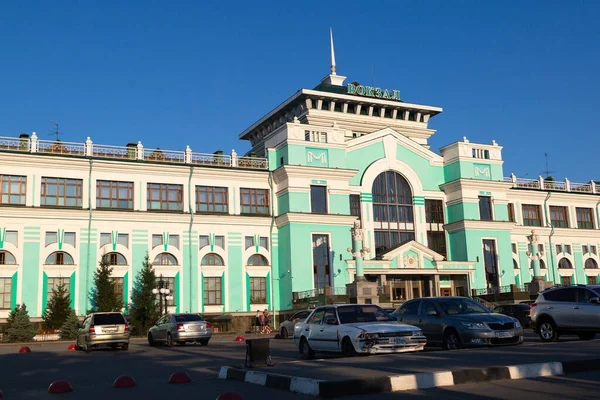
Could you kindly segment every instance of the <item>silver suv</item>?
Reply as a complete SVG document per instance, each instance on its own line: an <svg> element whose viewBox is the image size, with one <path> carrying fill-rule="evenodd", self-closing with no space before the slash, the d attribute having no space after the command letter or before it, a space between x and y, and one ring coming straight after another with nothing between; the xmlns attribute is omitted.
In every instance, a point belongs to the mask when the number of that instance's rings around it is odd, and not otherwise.
<svg viewBox="0 0 600 400"><path fill-rule="evenodd" d="M553 288L540 292L538 297L531 307L531 326L544 342L549 342L558 340L560 334L574 334L583 340L590 340L594 338L596 333L600 333L600 285L576 285Z"/></svg>

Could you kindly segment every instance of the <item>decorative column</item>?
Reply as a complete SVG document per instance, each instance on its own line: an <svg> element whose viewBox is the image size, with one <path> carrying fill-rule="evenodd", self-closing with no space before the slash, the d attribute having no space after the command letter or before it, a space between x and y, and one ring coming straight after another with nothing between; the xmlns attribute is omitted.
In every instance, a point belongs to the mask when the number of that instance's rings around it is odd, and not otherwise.
<svg viewBox="0 0 600 400"><path fill-rule="evenodd" d="M540 260L544 255L544 253L539 251L539 236L535 230L531 230L531 235L527 236L527 238L530 244L530 249L527 253L528 258L532 260L532 264L534 272L534 277L530 285L530 293L536 294L545 289L552 286L554 282L548 282L544 280L544 277L541 272L540 264Z"/></svg>
<svg viewBox="0 0 600 400"><path fill-rule="evenodd" d="M354 281L346 285L348 295L351 303L358 304L366 303L369 304L379 304L378 289L378 282L368 282L364 275L364 267L363 263L365 255L369 253L370 249L363 247L363 231L360 221L355 221L354 226L351 230L352 238L352 248L348 248L348 252L352 254L355 262L356 274Z"/></svg>
<svg viewBox="0 0 600 400"><path fill-rule="evenodd" d="M364 256L370 252L370 249L363 247L363 230L360 221L355 221L354 226L351 230L352 238L352 248L347 250L353 255L355 261L356 273L355 281L365 281L364 272L364 266L363 264Z"/></svg>

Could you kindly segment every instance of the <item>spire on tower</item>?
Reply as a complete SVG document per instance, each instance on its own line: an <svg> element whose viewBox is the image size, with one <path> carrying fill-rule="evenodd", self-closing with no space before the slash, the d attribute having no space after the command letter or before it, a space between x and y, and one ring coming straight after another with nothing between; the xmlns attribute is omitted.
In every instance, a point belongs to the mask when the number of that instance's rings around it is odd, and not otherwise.
<svg viewBox="0 0 600 400"><path fill-rule="evenodd" d="M320 81L326 84L337 86L343 86L343 83L346 77L337 75L336 70L336 65L334 47L332 28L330 28L330 74Z"/></svg>
<svg viewBox="0 0 600 400"><path fill-rule="evenodd" d="M333 38L332 29L330 26L330 47L331 67L331 75L336 75L336 65L335 58L334 45Z"/></svg>

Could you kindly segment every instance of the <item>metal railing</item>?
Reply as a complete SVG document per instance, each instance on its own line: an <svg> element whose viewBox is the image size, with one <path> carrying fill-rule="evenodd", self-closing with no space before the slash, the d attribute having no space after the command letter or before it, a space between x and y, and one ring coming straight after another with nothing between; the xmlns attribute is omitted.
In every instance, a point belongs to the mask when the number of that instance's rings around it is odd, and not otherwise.
<svg viewBox="0 0 600 400"><path fill-rule="evenodd" d="M304 291L296 292L297 296L297 299L305 299L317 297L321 295L346 295L347 293L346 287L326 287L322 288L318 288Z"/></svg>
<svg viewBox="0 0 600 400"><path fill-rule="evenodd" d="M37 140L37 152L42 153L47 153L65 155L86 156L86 147L84 143L67 142L46 140Z"/></svg>
<svg viewBox="0 0 600 400"><path fill-rule="evenodd" d="M504 177L503 181L505 182L512 183L513 188L531 189L553 191L573 192L578 193L600 194L600 183L598 182L592 181L585 183L570 182L567 178L563 181L557 181L553 179L545 179L541 177L537 179L533 179L517 178L514 174L509 177Z"/></svg>

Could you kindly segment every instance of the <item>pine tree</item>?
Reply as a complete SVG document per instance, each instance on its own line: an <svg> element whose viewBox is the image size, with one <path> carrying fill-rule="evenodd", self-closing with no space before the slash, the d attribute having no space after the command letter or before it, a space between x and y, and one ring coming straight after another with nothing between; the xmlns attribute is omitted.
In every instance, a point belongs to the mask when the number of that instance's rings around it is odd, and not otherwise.
<svg viewBox="0 0 600 400"><path fill-rule="evenodd" d="M43 316L45 328L49 330L57 330L61 327L68 317L70 312L70 296L64 284L61 284L58 288L52 290L52 296L48 302L45 314Z"/></svg>
<svg viewBox="0 0 600 400"><path fill-rule="evenodd" d="M32 341L36 334L36 330L30 320L27 310L26 305L22 304L23 305L18 305L10 312L7 322L8 322L6 331L7 337L9 342L25 342Z"/></svg>
<svg viewBox="0 0 600 400"><path fill-rule="evenodd" d="M141 335L145 335L150 327L151 327L161 315L156 303L156 296L151 292L156 286L156 276L153 268L149 261L148 254L146 254L141 270L138 272L132 290L131 301L129 312L132 324L137 334Z"/></svg>
<svg viewBox="0 0 600 400"><path fill-rule="evenodd" d="M115 292L114 282L111 280L111 276L113 268L109 265L109 260L107 255L103 255L98 268L95 272L94 277L94 288L90 296L94 298L92 302L95 312L113 312L120 311L123 307L123 301L119 298Z"/></svg>
<svg viewBox="0 0 600 400"><path fill-rule="evenodd" d="M77 338L79 320L74 310L71 309L66 319L60 329L60 338L63 340L72 340Z"/></svg>

